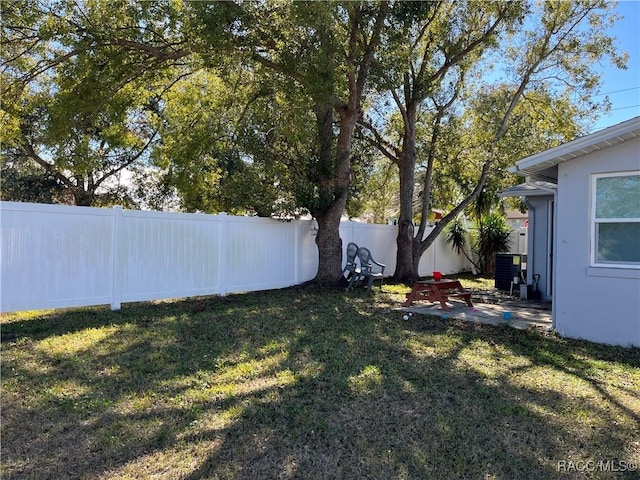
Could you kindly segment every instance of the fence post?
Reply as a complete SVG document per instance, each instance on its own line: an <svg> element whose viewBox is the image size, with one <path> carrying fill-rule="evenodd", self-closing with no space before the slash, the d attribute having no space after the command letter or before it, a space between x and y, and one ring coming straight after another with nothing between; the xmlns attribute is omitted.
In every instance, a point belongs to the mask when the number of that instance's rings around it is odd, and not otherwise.
<svg viewBox="0 0 640 480"><path fill-rule="evenodd" d="M114 206L112 210L113 214L113 238L112 242L113 252L112 277L112 295L111 310L113 311L120 310L122 297L122 278L123 280L122 269L124 268L122 256L122 236L123 210L121 206Z"/></svg>
<svg viewBox="0 0 640 480"><path fill-rule="evenodd" d="M352 228L351 237L351 242L356 243L355 241L356 235L356 222L352 220L350 220Z"/></svg>
<svg viewBox="0 0 640 480"><path fill-rule="evenodd" d="M300 230L300 220L293 220L294 230L294 284L297 285L300 283L300 261L301 253Z"/></svg>
<svg viewBox="0 0 640 480"><path fill-rule="evenodd" d="M218 281L220 290L219 295L225 297L227 292L226 287L227 268L228 234L229 225L227 212L220 212L218 215L220 219L219 244L218 258L219 272L219 276Z"/></svg>

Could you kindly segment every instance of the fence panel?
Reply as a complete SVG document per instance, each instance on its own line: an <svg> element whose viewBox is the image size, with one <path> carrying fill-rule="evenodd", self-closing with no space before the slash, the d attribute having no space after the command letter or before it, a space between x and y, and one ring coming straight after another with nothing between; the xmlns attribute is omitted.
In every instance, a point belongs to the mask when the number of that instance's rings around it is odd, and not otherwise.
<svg viewBox="0 0 640 480"><path fill-rule="evenodd" d="M527 242L528 228L524 227L519 227L512 230L509 236L509 240L510 244L508 253L527 254Z"/></svg>
<svg viewBox="0 0 640 480"><path fill-rule="evenodd" d="M453 251L450 244L447 243L445 234L441 233L434 241L424 254L420 260L418 272L420 276L430 276L434 271L438 271L444 274L452 274L467 270L470 270L470 265L467 259L462 254L458 254ZM425 238L434 229L430 226L425 233Z"/></svg>
<svg viewBox="0 0 640 480"><path fill-rule="evenodd" d="M219 248L221 223L217 216L197 214L129 211L124 211L122 225L117 250L121 256L119 260L122 267L118 274L122 289L121 301L137 301L213 294L220 293L220 270Z"/></svg>
<svg viewBox="0 0 640 480"><path fill-rule="evenodd" d="M296 257L298 253L295 243L295 223L265 219L245 217L229 217L226 274L226 292L239 292L261 290L291 286L296 283Z"/></svg>
<svg viewBox="0 0 640 480"><path fill-rule="evenodd" d="M312 279L316 276L319 261L317 247L315 242L317 224L315 220L302 220L294 222L297 226L297 233L299 241L299 260L298 269L299 279L298 284ZM346 243L343 245L346 247Z"/></svg>
<svg viewBox="0 0 640 480"><path fill-rule="evenodd" d="M124 210L118 207L112 209L1 202L0 221L2 240L0 264L0 312L109 304L116 310L124 302L251 291L285 287L311 280L317 272L318 255L315 239L317 224L312 220L284 222L260 218ZM396 226L343 222L340 229L343 246L352 241L371 250L376 260L386 265L385 273L391 275L396 267ZM453 254L441 236L421 259L419 274L429 276L434 269L451 274L467 268L464 257Z"/></svg>
<svg viewBox="0 0 640 480"><path fill-rule="evenodd" d="M367 247L371 252L373 257L376 261L385 265L385 275L391 276L395 270L396 260L396 227L388 225L367 224L367 223L351 221L342 221L339 228L340 236L342 240L342 266L346 261L346 250L347 244L351 242L355 243L360 247ZM316 257L315 266L317 270L317 248L315 252Z"/></svg>
<svg viewBox="0 0 640 480"><path fill-rule="evenodd" d="M0 225L2 234L0 292L1 311L14 311L77 306L110 303L113 285L113 216L110 210L93 208L27 204L12 202L2 202Z"/></svg>
<svg viewBox="0 0 640 480"><path fill-rule="evenodd" d="M397 259L397 246L396 242L397 226L391 225L377 225L348 221L341 223L340 232L343 243L343 264L345 260L346 243L352 242L370 249L374 258L377 261L386 265L385 274L392 275L395 270ZM467 259L461 254L454 253L442 233L424 253L420 260L418 272L419 276L431 276L433 271L439 271L446 274L456 273L470 269L470 265ZM434 227L427 227L424 239L432 231Z"/></svg>

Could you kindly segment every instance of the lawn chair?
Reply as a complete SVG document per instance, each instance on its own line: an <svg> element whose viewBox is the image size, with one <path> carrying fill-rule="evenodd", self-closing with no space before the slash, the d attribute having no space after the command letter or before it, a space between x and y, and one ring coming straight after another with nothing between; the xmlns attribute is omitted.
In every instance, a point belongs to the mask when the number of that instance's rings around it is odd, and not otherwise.
<svg viewBox="0 0 640 480"><path fill-rule="evenodd" d="M346 278L349 283L347 288L351 288L354 282L360 274L360 269L357 263L357 253L359 249L358 245L354 243L350 242L347 246L346 253L346 264L343 270L343 274Z"/></svg>
<svg viewBox="0 0 640 480"><path fill-rule="evenodd" d="M360 247L356 253L360 260L360 272L356 281L367 279L367 290L371 290L374 280L380 279L380 287L382 290L383 276L385 265L377 262L373 259L370 250L364 247Z"/></svg>

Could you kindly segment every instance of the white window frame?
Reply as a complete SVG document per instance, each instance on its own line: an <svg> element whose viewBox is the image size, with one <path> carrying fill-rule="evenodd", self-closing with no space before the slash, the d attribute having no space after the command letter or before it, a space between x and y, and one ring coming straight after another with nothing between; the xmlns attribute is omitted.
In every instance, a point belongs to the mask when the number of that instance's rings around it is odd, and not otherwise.
<svg viewBox="0 0 640 480"><path fill-rule="evenodd" d="M596 219L596 212L597 188L597 180L601 178L612 177L618 177L635 176L640 175L640 170L628 171L611 173L591 174L591 211L590 215L591 257L590 262L592 267L614 268L621 269L636 269L640 270L640 262L627 264L623 263L597 262L597 225L603 223L640 223L640 218L612 218Z"/></svg>

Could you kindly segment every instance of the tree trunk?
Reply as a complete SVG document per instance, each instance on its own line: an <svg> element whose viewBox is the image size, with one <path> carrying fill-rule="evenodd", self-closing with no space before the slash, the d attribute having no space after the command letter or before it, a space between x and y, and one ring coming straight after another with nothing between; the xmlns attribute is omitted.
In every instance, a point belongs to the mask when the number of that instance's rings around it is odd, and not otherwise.
<svg viewBox="0 0 640 480"><path fill-rule="evenodd" d="M393 278L396 281L407 283L413 283L417 277L417 271L414 267L413 256L414 227L413 220L414 166L415 158L406 158L413 156L403 153L399 167L400 193L400 213L398 221L398 229L396 241L397 245L397 252L396 267Z"/></svg>
<svg viewBox="0 0 640 480"><path fill-rule="evenodd" d="M321 180L320 199L322 207L312 213L318 223L318 230L316 238L316 244L318 248L319 260L318 269L314 282L324 286L338 286L343 283L342 270L342 241L339 234L340 221L346 205L351 177L350 164L350 151L351 141L359 113L357 108L346 108L341 111L340 130L336 144L336 156L334 164L332 153L333 135L333 106L326 106L316 110L320 143L320 161L324 171L331 172L332 177Z"/></svg>
<svg viewBox="0 0 640 480"><path fill-rule="evenodd" d="M409 103L404 120L404 134L402 150L399 160L400 206L400 213L398 221L396 269L392 278L396 281L411 284L415 282L418 277L417 269L414 260L413 247L415 232L413 220L413 203L415 176L416 148L415 143L415 131L417 112L417 104Z"/></svg>
<svg viewBox="0 0 640 480"><path fill-rule="evenodd" d="M80 187L78 187L73 190L74 201L76 206L88 206L88 207L92 206L94 198L93 192L89 192L84 190Z"/></svg>
<svg viewBox="0 0 640 480"><path fill-rule="evenodd" d="M339 234L339 230L342 213L344 210L346 202L346 194L334 201L326 212L317 215L318 231L315 241L318 249L319 261L317 273L314 282L323 286L339 286L342 282L342 240Z"/></svg>
<svg viewBox="0 0 640 480"><path fill-rule="evenodd" d="M345 209L351 181L351 163L350 153L353 133L361 113L361 101L366 81L389 9L388 2L382 2L376 15L375 22L369 42L364 45L363 57L357 61L359 31L364 9L359 6L349 13L350 34L347 63L348 102L336 101L333 90L316 97L316 116L319 135L320 153L320 173L322 177L320 181L319 206L315 212L311 212L318 222L318 230L316 241L319 253L319 264L315 282L322 285L339 285L343 283L342 270L342 242L339 234L340 220ZM335 163L332 153L333 139L333 112L335 108L341 118L335 151ZM331 42L323 43L323 47L334 48Z"/></svg>
<svg viewBox="0 0 640 480"><path fill-rule="evenodd" d="M447 225L453 221L470 203L476 199L484 187L491 169L492 162L490 158L483 165L481 175L473 191L437 223L434 228L424 240L414 239L414 259L416 267L421 257L424 253L433 243Z"/></svg>
<svg viewBox="0 0 640 480"><path fill-rule="evenodd" d="M418 273L419 263L424 251L432 244L435 237L428 236L425 240L425 235L428 224L428 219L431 208L431 200L432 180L435 157L435 146L439 136L440 130L440 123L444 115L444 109L439 109L437 115L436 120L434 124L430 141L431 145L428 151L427 162L427 166L424 178L422 197L421 219L417 234L414 238L413 245L413 264L416 274ZM453 97L449 104L450 106L453 101Z"/></svg>

